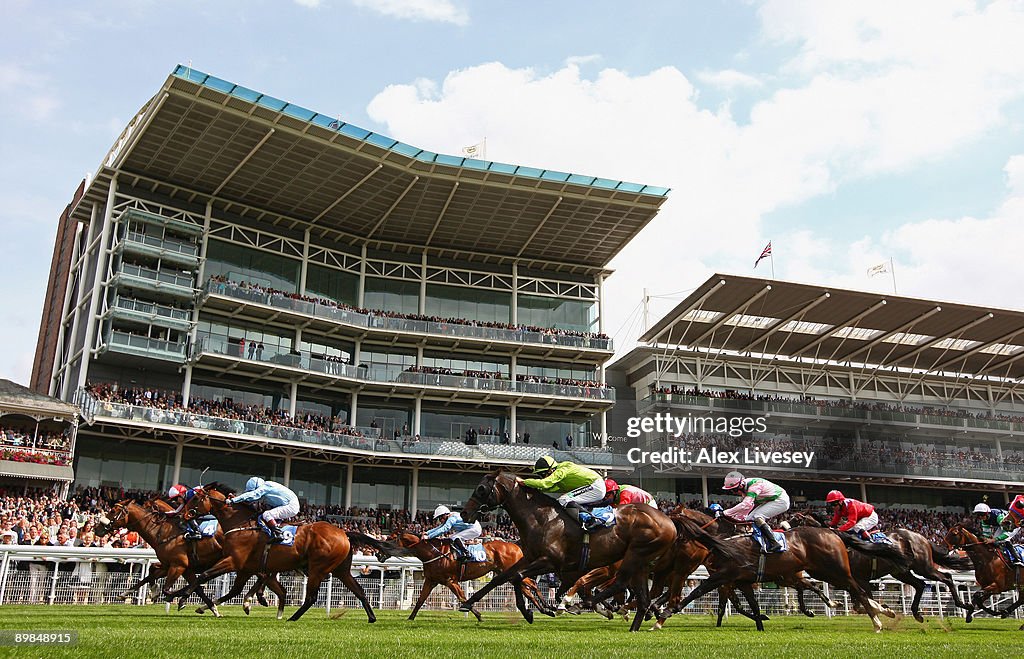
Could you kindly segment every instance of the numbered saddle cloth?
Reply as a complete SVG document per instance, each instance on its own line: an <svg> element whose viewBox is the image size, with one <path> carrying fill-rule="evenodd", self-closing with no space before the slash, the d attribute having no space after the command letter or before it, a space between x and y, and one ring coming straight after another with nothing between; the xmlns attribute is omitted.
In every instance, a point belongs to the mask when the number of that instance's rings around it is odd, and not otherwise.
<svg viewBox="0 0 1024 659"><path fill-rule="evenodd" d="M294 543L296 533L298 527L294 525L285 525L280 527L283 540L277 544L287 546L292 546ZM269 537L273 537L271 530L264 524L262 520L259 520L259 525L262 531Z"/></svg>
<svg viewBox="0 0 1024 659"><path fill-rule="evenodd" d="M884 533L880 531L875 531L870 534L870 540L872 543L892 545L894 544L890 538Z"/></svg>
<svg viewBox="0 0 1024 659"><path fill-rule="evenodd" d="M604 527L610 527L614 526L616 522L614 508L610 506L596 507L589 511L581 511L580 516L581 521L586 522L592 519L596 520Z"/></svg>
<svg viewBox="0 0 1024 659"><path fill-rule="evenodd" d="M200 532L203 537L212 537L216 535L218 528L218 523L216 519L212 519L208 520L202 520L199 524Z"/></svg>
<svg viewBox="0 0 1024 659"><path fill-rule="evenodd" d="M773 533L774 537L780 548L778 550L770 553L780 553L788 550L788 540L783 532L775 530ZM765 540L760 530L755 526L752 531L752 537L759 546L762 553L769 553L767 549Z"/></svg>
<svg viewBox="0 0 1024 659"><path fill-rule="evenodd" d="M478 543L467 545L469 556L469 562L486 562L488 558L483 544Z"/></svg>

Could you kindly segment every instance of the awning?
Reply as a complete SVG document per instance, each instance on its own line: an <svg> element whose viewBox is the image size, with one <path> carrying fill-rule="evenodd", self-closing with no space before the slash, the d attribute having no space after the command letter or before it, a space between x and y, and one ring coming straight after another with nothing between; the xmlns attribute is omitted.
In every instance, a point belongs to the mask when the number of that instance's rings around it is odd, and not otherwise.
<svg viewBox="0 0 1024 659"><path fill-rule="evenodd" d="M7 476L56 481L72 481L74 477L73 467L65 466L0 460L0 476Z"/></svg>

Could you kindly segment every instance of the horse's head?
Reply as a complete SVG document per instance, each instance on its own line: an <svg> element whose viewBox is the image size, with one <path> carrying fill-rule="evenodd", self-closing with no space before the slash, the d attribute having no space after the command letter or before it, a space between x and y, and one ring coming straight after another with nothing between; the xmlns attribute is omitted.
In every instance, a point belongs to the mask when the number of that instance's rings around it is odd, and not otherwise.
<svg viewBox="0 0 1024 659"><path fill-rule="evenodd" d="M102 514L98 517L98 523L95 528L96 533L100 535L107 535L113 531L122 528L126 528L129 521L129 507L133 502L129 499L125 499L114 504L110 511L110 515Z"/></svg>
<svg viewBox="0 0 1024 659"><path fill-rule="evenodd" d="M391 535L388 539L389 542L394 542L404 548L409 548L419 543L420 541L420 537L414 533L397 531Z"/></svg>
<svg viewBox="0 0 1024 659"><path fill-rule="evenodd" d="M950 528L945 535L944 540L945 544L951 548L958 548L978 542L977 537L963 525L957 524Z"/></svg>
<svg viewBox="0 0 1024 659"><path fill-rule="evenodd" d="M190 491L182 515L185 520L191 520L211 514L217 509L222 508L226 505L226 496L212 486L216 484L212 484L207 486L196 487Z"/></svg>
<svg viewBox="0 0 1024 659"><path fill-rule="evenodd" d="M480 514L501 506L510 492L516 487L515 476L509 472L497 471L484 477L476 488L464 507L461 514L464 521L471 523L477 522Z"/></svg>

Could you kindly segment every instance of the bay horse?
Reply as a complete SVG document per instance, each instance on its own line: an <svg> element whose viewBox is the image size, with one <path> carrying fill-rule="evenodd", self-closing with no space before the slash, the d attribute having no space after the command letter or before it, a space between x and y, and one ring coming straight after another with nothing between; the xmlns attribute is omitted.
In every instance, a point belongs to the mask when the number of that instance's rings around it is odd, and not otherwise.
<svg viewBox="0 0 1024 659"><path fill-rule="evenodd" d="M215 617L221 617L216 604L202 589L197 576L201 570L216 563L224 555L218 538L210 538L194 542L185 540L183 531L177 523L167 518L163 511L144 507L128 498L117 503L111 508L110 515L100 516L97 533L106 534L115 528L123 527L137 532L154 550L158 557L165 580L162 592L163 596L169 599L180 596L178 592L172 592L171 588L181 576L189 583L189 595L194 590ZM267 582L282 601L286 594L285 590L275 578ZM157 572L153 577L154 581L161 575ZM181 597L183 605L187 597Z"/></svg>
<svg viewBox="0 0 1024 659"><path fill-rule="evenodd" d="M914 588L915 594L911 604L911 611L916 621L925 622L920 610L920 604L926 585L925 578L944 584L949 591L956 606L968 611L968 618L974 607L962 601L951 575L942 569L959 570L970 570L972 566L968 559L952 556L947 550L918 533L907 529L898 529L886 536L910 561L909 565L902 568L890 561L870 556L855 550L850 551L851 574L869 594L874 591L872 581L890 575L897 580ZM823 521L814 515L798 513L791 518L793 523L824 527Z"/></svg>
<svg viewBox="0 0 1024 659"><path fill-rule="evenodd" d="M852 538L845 538L830 529L802 526L785 532L789 547L785 552L762 555L759 547L746 535L724 541L743 556L743 560L736 562L722 560L720 555L714 554L706 560L710 576L682 600L659 615L659 621L680 611L691 602L722 585L734 585L743 592L751 606L758 631L764 630L759 606L752 587L754 583L769 581L782 585L791 585L802 579L804 572L816 579L848 591L855 604L859 604L870 618L876 632L881 632L880 613L895 618L895 612L871 598L851 574L848 547L881 558L885 558L904 568L910 561L897 547L870 543ZM807 588L812 585L803 580Z"/></svg>
<svg viewBox="0 0 1024 659"><path fill-rule="evenodd" d="M1015 568L1008 565L993 542L979 539L970 529L960 524L952 526L943 539L948 546L965 550L974 567L976 581L981 588L972 595L972 605L996 617L1007 617L1024 603L1024 583L1022 583L1022 568ZM984 603L989 597L1011 590L1017 591L1018 596L1015 602L1007 608L1001 611L989 608ZM974 616L969 609L966 621L970 623ZM1024 630L1024 625L1019 629Z"/></svg>
<svg viewBox="0 0 1024 659"><path fill-rule="evenodd" d="M187 520L213 513L225 530L223 558L197 576L197 584L202 584L222 574L236 572L236 578L230 592L232 597L238 594L250 577L257 574L301 570L307 574L305 600L288 621L296 621L316 602L322 582L333 574L360 600L371 624L377 620L361 586L351 574L353 554L352 541L389 554L406 555L404 550L362 534L346 531L328 522L315 522L298 526L292 545L268 544L268 538L256 521L259 512L247 505L234 505L226 502L230 491L216 483L212 483L197 489L183 511ZM179 592L191 592L194 586Z"/></svg>
<svg viewBox="0 0 1024 659"><path fill-rule="evenodd" d="M421 540L417 534L396 531L388 540L409 551L422 562L424 581L419 597L408 619L414 620L419 610L435 587L440 584L445 585L462 604L467 599L459 581L478 579L487 574L503 572L523 558L522 549L514 543L496 539L481 543L488 558L483 562L468 562L461 565L452 552L449 541L437 540ZM554 615L545 603L534 581L528 578L523 580L524 594L537 609L549 615ZM483 616L473 607L472 612L479 622Z"/></svg>
<svg viewBox="0 0 1024 659"><path fill-rule="evenodd" d="M493 579L462 604L459 610L467 612L493 589L507 582L512 582L516 592L517 607L527 621L533 622L532 612L527 609L521 588L523 579L548 572L558 573L566 589L590 569L622 561L615 584L592 597L596 601L602 601L628 588L637 599L637 611L630 629L637 632L650 606L647 577L651 565L666 557L676 539L676 525L660 511L646 504L621 506L615 510L616 522L614 526L585 533L554 499L520 483L512 472L498 471L483 478L463 508L463 520L473 523L482 511L498 507L504 508L518 529L524 554L523 558ZM714 549L738 560L740 556L694 525L686 530Z"/></svg>

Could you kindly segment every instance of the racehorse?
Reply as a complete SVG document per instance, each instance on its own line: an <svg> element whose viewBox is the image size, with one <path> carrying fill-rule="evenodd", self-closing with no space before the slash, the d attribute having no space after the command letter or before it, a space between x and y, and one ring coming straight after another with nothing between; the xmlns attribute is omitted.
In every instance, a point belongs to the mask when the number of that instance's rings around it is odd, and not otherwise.
<svg viewBox="0 0 1024 659"><path fill-rule="evenodd" d="M146 508L127 498L115 504L110 511L110 517L102 516L97 527L97 533L106 534L114 528L125 527L139 533L154 550L164 571L165 580L162 593L168 600L180 595L171 591L171 587L183 575L192 590L197 593L215 617L221 617L216 605L204 591L197 580L197 573L204 568L214 564L224 556L217 538L194 542L184 540L184 533L178 524L167 518L163 511ZM266 581L283 602L286 591L274 577ZM181 602L182 606L187 598L183 597Z"/></svg>
<svg viewBox="0 0 1024 659"><path fill-rule="evenodd" d="M789 549L780 553L764 554L748 535L725 541L744 557L740 562L728 562L715 553L706 562L710 573L708 578L678 603L659 615L659 621L685 608L689 603L720 586L732 584L739 588L751 605L758 631L764 630L759 605L751 587L758 582L771 581L781 585L795 585L800 582L805 587L813 587L800 574L805 571L814 578L848 591L856 604L860 604L871 619L876 632L882 631L878 613L896 617L889 608L874 601L851 574L847 546L905 567L910 561L894 546L873 544L852 538L847 538L829 529L804 526L786 532Z"/></svg>
<svg viewBox="0 0 1024 659"><path fill-rule="evenodd" d="M419 597L408 619L413 620L431 592L438 584L444 584L456 597L460 603L467 601L459 581L477 579L487 574L502 572L522 560L523 553L519 546L513 543L495 539L482 543L488 559L483 562L460 563L454 556L448 541L432 540L421 540L417 534L396 531L387 539L412 552L422 563L424 582ZM538 610L553 616L532 579L523 579L524 593ZM478 621L482 620L481 614L473 607L472 612Z"/></svg>
<svg viewBox="0 0 1024 659"><path fill-rule="evenodd" d="M222 554L221 545L223 538L223 531L218 527L216 534L211 537L205 537L195 541L188 541L189 550L189 567L194 574L213 564ZM167 576L168 569L160 562L151 565L146 577L122 593L119 599L129 599L134 592L145 586L155 584L158 580ZM243 609L247 616L250 612L250 599L254 594L262 606L269 606L263 595L265 580L260 579L254 586L243 602ZM152 512L167 514L175 509L163 499L157 498L142 503L142 508ZM283 612L283 602L279 599L278 618ZM205 604L196 611L201 614L207 609ZM215 605L222 603L223 599L215 601ZM104 532L110 530L105 527ZM285 592L282 585L281 592Z"/></svg>
<svg viewBox="0 0 1024 659"><path fill-rule="evenodd" d="M920 604L926 585L924 578L943 583L950 592L955 605L968 611L968 619L973 608L971 604L961 601L951 575L942 569L969 570L971 565L969 560L951 555L939 545L930 541L922 535L906 529L899 529L886 535L910 560L909 568L902 569L888 560L871 557L855 550L850 551L851 572L861 586L871 594L873 589L872 581L888 575L914 588L915 594L911 604L912 615L919 622L925 622L920 610ZM822 520L813 515L798 513L791 518L791 522L811 526L824 526Z"/></svg>
<svg viewBox="0 0 1024 659"><path fill-rule="evenodd" d="M647 577L649 566L667 555L676 539L676 525L660 511L646 504L621 506L615 510L616 525L586 534L552 498L521 484L511 472L499 471L484 477L463 509L463 520L473 523L482 511L503 506L519 531L524 557L492 580L461 605L460 611L467 611L497 586L511 581L515 587L517 607L527 621L532 622L532 612L527 610L521 588L523 579L548 572L558 572L565 589L590 569L622 561L613 586L593 596L593 600L602 601L628 588L637 599L637 611L630 629L637 632L650 605ZM735 557L735 552L693 525L687 531L713 549Z"/></svg>
<svg viewBox="0 0 1024 659"><path fill-rule="evenodd" d="M1000 551L991 541L981 540L968 528L958 524L950 528L944 539L945 543L952 548L964 548L974 566L976 580L981 589L975 592L972 598L972 605L994 616L1005 618L1024 603L1024 585L1022 581L1021 568L1010 567L1001 555ZM1003 611L994 610L984 605L984 601L990 597L1010 590L1016 590L1018 594L1017 600ZM969 610L966 621L971 622L973 613ZM1024 630L1024 625L1019 629Z"/></svg>

